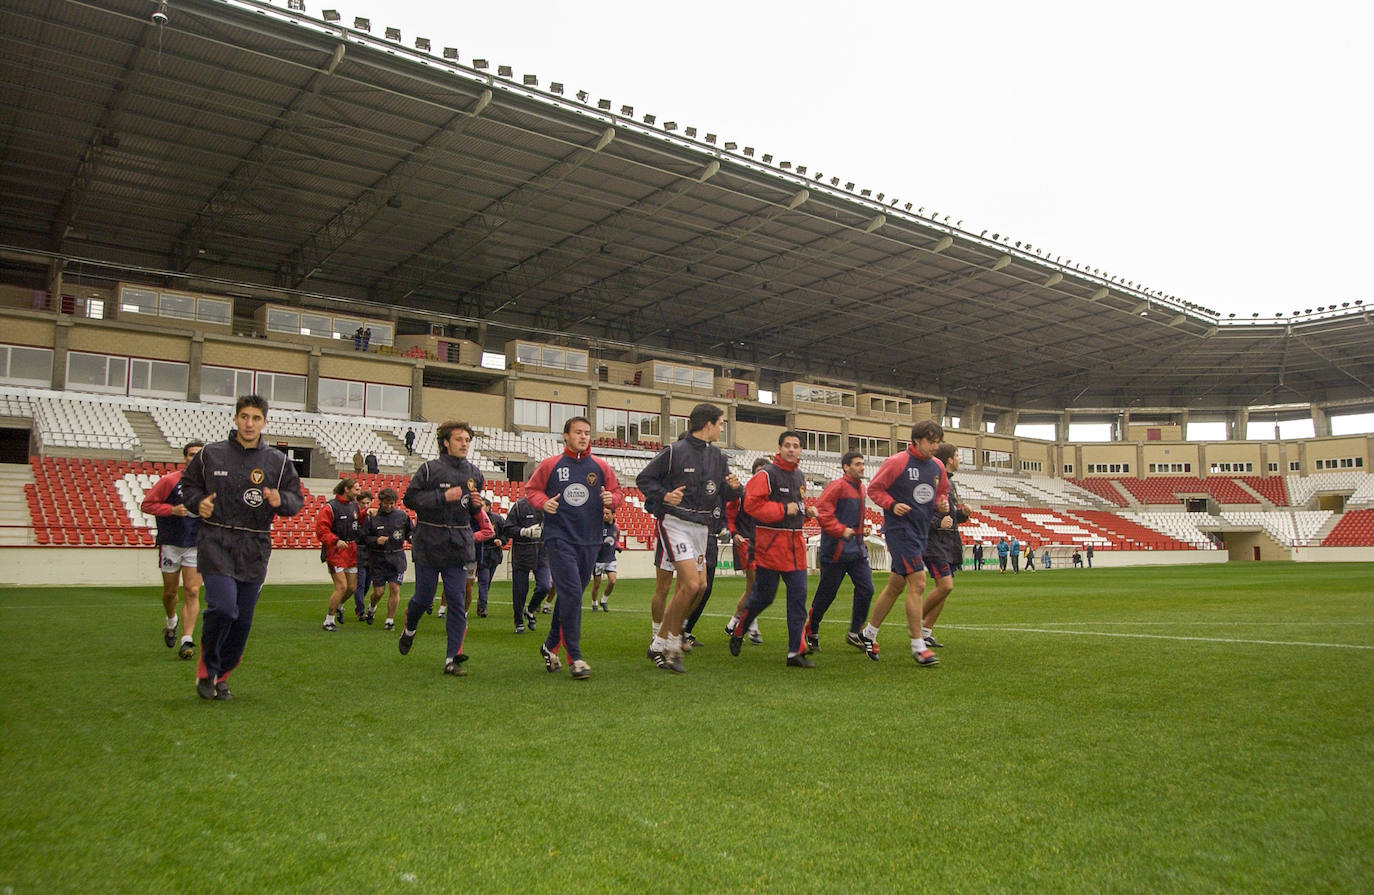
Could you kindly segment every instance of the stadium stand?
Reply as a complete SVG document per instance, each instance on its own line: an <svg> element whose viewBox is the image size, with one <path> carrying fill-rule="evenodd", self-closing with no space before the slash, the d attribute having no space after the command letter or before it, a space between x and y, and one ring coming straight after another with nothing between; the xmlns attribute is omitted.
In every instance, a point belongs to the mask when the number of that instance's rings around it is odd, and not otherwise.
<svg viewBox="0 0 1374 895"><path fill-rule="evenodd" d="M1322 546L1337 547L1365 546L1374 544L1374 509L1364 509L1345 512L1333 529L1322 542Z"/></svg>
<svg viewBox="0 0 1374 895"><path fill-rule="evenodd" d="M1120 493L1112 483L1114 480L1103 478L1091 478L1089 479L1066 479L1068 483L1091 493L1112 505L1120 507L1127 507L1132 504Z"/></svg>

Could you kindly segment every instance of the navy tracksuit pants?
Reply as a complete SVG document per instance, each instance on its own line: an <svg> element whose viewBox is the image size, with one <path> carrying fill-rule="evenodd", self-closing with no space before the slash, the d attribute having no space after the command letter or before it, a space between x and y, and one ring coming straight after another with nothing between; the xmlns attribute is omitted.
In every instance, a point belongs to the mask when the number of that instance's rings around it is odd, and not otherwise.
<svg viewBox="0 0 1374 895"><path fill-rule="evenodd" d="M406 609L406 630L417 631L419 620L433 604L439 581L442 576L447 609L445 620L447 637L446 657L450 658L461 653L467 627L464 599L466 579L466 566L462 563L443 569L439 569L415 563L415 589Z"/></svg>
<svg viewBox="0 0 1374 895"><path fill-rule="evenodd" d="M755 588L747 600L745 617L736 629L737 633L747 631L757 617L773 602L780 580L786 586L786 611L788 631L789 655L801 652L807 613L806 602L807 594L806 569L781 572L758 566L755 572Z"/></svg>
<svg viewBox="0 0 1374 895"><path fill-rule="evenodd" d="M525 624L526 597L529 589L529 576L533 574L535 585L534 594L528 608L532 612L536 611L552 587L549 565L545 563L532 570L512 568L512 598L514 618L514 623L518 628Z"/></svg>
<svg viewBox="0 0 1374 895"><path fill-rule="evenodd" d="M812 603L808 624L811 635L816 635L826 612L832 604L846 575L850 577L854 587L850 631L856 633L861 631L867 619L874 591L871 569L867 558L863 556L832 563L820 562L820 578Z"/></svg>
<svg viewBox="0 0 1374 895"><path fill-rule="evenodd" d="M198 678L210 677L213 681L225 677L240 663L252 625L252 620L263 582L249 582L222 575L206 575L203 580L205 587L206 610L202 616L202 649L197 671Z"/></svg>
<svg viewBox="0 0 1374 895"><path fill-rule="evenodd" d="M581 659L580 640L580 621L583 592L590 580L600 548L600 542L587 545L574 544L561 539L545 541L551 576L556 595L553 617L544 646L552 652L557 650L561 641L566 648L569 661Z"/></svg>

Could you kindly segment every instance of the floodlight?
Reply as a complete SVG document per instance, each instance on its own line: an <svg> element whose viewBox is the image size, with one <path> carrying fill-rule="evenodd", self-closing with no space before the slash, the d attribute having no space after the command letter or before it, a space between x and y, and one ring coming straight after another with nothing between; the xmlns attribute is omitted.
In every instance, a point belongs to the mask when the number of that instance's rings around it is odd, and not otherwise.
<svg viewBox="0 0 1374 895"><path fill-rule="evenodd" d="M728 151L733 151L738 148L738 144L733 141L727 141L724 145L724 149Z"/></svg>
<svg viewBox="0 0 1374 895"><path fill-rule="evenodd" d="M487 59L483 58L474 59L472 64L474 68L484 70L489 67L489 63Z"/></svg>
<svg viewBox="0 0 1374 895"><path fill-rule="evenodd" d="M415 48L428 53L431 49L431 43L429 39L424 37L417 37L415 40Z"/></svg>
<svg viewBox="0 0 1374 895"><path fill-rule="evenodd" d="M597 107L602 110L611 110L612 101L608 99L603 98L598 100Z"/></svg>
<svg viewBox="0 0 1374 895"><path fill-rule="evenodd" d="M457 47L445 47L443 50L443 58L455 61L459 59L459 53Z"/></svg>
<svg viewBox="0 0 1374 895"><path fill-rule="evenodd" d="M555 94L562 95L564 92L564 86L562 82L555 81L550 83L550 91Z"/></svg>
<svg viewBox="0 0 1374 895"><path fill-rule="evenodd" d="M532 87L538 85L538 79L536 75L532 74L524 74L522 80L523 85Z"/></svg>
<svg viewBox="0 0 1374 895"><path fill-rule="evenodd" d="M513 76L513 68L509 65L498 65L498 77L509 78Z"/></svg>
<svg viewBox="0 0 1374 895"><path fill-rule="evenodd" d="M629 117L634 117L634 108L629 105L622 105L620 112L622 116Z"/></svg>
<svg viewBox="0 0 1374 895"><path fill-rule="evenodd" d="M696 137L697 133L697 128L694 126L687 126L684 130L685 135L690 138Z"/></svg>
<svg viewBox="0 0 1374 895"><path fill-rule="evenodd" d="M338 10L330 9L323 10L323 19L327 22L339 22L341 19L341 15Z"/></svg>
<svg viewBox="0 0 1374 895"><path fill-rule="evenodd" d="M386 27L384 33L386 39L400 42L401 38L401 33L399 29L394 27Z"/></svg>

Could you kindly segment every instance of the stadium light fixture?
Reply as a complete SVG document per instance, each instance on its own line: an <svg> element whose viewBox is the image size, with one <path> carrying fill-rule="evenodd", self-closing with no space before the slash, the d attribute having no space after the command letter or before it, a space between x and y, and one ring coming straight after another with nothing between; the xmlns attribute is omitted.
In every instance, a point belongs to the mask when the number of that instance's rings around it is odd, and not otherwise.
<svg viewBox="0 0 1374 895"><path fill-rule="evenodd" d="M288 9L304 12L305 10L305 0L288 0Z"/></svg>
<svg viewBox="0 0 1374 895"><path fill-rule="evenodd" d="M431 49L431 43L429 39L424 37L417 37L415 40L415 48L428 53Z"/></svg>
<svg viewBox="0 0 1374 895"><path fill-rule="evenodd" d="M399 42L402 36L400 30L397 28L388 26L384 30L384 34L386 39Z"/></svg>
<svg viewBox="0 0 1374 895"><path fill-rule="evenodd" d="M473 67L480 70L484 70L490 67L487 59L483 58L473 59Z"/></svg>
<svg viewBox="0 0 1374 895"><path fill-rule="evenodd" d="M498 65L498 77L511 78L513 75L513 68L509 65Z"/></svg>
<svg viewBox="0 0 1374 895"><path fill-rule="evenodd" d="M524 86L535 87L539 84L537 75L531 74L524 74L522 78L522 82Z"/></svg>
<svg viewBox="0 0 1374 895"><path fill-rule="evenodd" d="M632 118L634 115L634 110L633 106L627 105L622 105L620 112L623 116Z"/></svg>
<svg viewBox="0 0 1374 895"><path fill-rule="evenodd" d="M598 100L597 108L604 111L610 111L612 103L610 99L602 98Z"/></svg>
<svg viewBox="0 0 1374 895"><path fill-rule="evenodd" d="M674 131L677 129L678 125L676 121L668 121L664 123L663 128L668 131Z"/></svg>
<svg viewBox="0 0 1374 895"><path fill-rule="evenodd" d="M754 147L746 146L743 150L743 154L748 157L753 157L755 153Z"/></svg>
<svg viewBox="0 0 1374 895"><path fill-rule="evenodd" d="M807 166L803 165L796 165L796 172L801 175L805 175L807 172Z"/></svg>
<svg viewBox="0 0 1374 895"><path fill-rule="evenodd" d="M876 200L880 202L884 200L886 194L880 191L876 196Z"/></svg>
<svg viewBox="0 0 1374 895"><path fill-rule="evenodd" d="M791 169L793 164L789 161L783 161L779 163L780 167L784 169Z"/></svg>
<svg viewBox="0 0 1374 895"><path fill-rule="evenodd" d="M734 151L738 148L738 144L733 141L726 141L723 148L727 151Z"/></svg>
<svg viewBox="0 0 1374 895"><path fill-rule="evenodd" d="M553 94L562 95L564 92L564 83L555 81L550 83L549 89Z"/></svg>
<svg viewBox="0 0 1374 895"><path fill-rule="evenodd" d="M866 198L872 196L872 190L867 188L860 190L860 196Z"/></svg>
<svg viewBox="0 0 1374 895"><path fill-rule="evenodd" d="M761 156L761 161L765 164L771 164L773 160L773 154L766 153ZM748 150L745 151L748 152Z"/></svg>
<svg viewBox="0 0 1374 895"><path fill-rule="evenodd" d="M855 186L855 182L846 182L843 188L847 191L852 191Z"/></svg>
<svg viewBox="0 0 1374 895"><path fill-rule="evenodd" d="M354 29L365 32L370 33L370 19L362 17L355 17L354 24Z"/></svg>
<svg viewBox="0 0 1374 895"><path fill-rule="evenodd" d="M690 138L695 138L697 135L697 128L694 126L687 126L684 130L684 135Z"/></svg>
<svg viewBox="0 0 1374 895"><path fill-rule="evenodd" d="M708 132L705 136L706 143L715 144L717 139L717 134Z"/></svg>
<svg viewBox="0 0 1374 895"><path fill-rule="evenodd" d="M332 23L341 21L341 15L338 10L332 9L323 10L323 17L324 21Z"/></svg>
<svg viewBox="0 0 1374 895"><path fill-rule="evenodd" d="M589 98L588 92L584 90L577 91L576 97L579 101L585 104Z"/></svg>
<svg viewBox="0 0 1374 895"><path fill-rule="evenodd" d="M656 116L651 113L646 113L642 120L644 124L652 126L656 121Z"/></svg>
<svg viewBox="0 0 1374 895"><path fill-rule="evenodd" d="M444 59L453 61L457 61L459 58L459 50L455 47L444 47L442 54Z"/></svg>

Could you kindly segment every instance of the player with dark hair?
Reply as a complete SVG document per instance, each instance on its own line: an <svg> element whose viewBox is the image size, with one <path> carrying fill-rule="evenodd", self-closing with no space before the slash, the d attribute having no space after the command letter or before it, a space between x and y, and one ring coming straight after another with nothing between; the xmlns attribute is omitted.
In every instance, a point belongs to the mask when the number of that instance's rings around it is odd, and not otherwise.
<svg viewBox="0 0 1374 895"><path fill-rule="evenodd" d="M815 664L807 659L804 632L806 619L807 573L806 539L802 529L806 519L815 517L817 510L804 506L805 480L799 466L802 453L801 434L793 430L785 430L778 438L779 450L770 463L752 477L745 489L743 508L755 522L755 589L746 604L746 611L735 632L746 630L762 611L773 602L780 581L785 585L788 634L787 666L813 668ZM731 636L729 646L732 655L738 656L744 636L737 633Z"/></svg>
<svg viewBox="0 0 1374 895"><path fill-rule="evenodd" d="M891 574L884 589L875 600L871 620L861 634L873 643L869 656L876 656L878 629L900 594L906 592L905 605L914 659L922 666L935 665L939 659L926 647L921 630L922 606L921 598L925 585L924 556L930 522L935 513L948 511L949 480L943 466L933 455L943 436L942 427L931 419L913 425L909 448L888 458L868 486L868 495L884 512L884 536L891 562Z"/></svg>
<svg viewBox="0 0 1374 895"><path fill-rule="evenodd" d="M948 505L946 510L933 515L930 523L924 561L933 585L924 598L922 606L922 636L928 649L943 647L934 637L932 632L944 604L954 585L954 577L961 567L963 558L963 543L957 527L971 516L959 499L953 475L959 468L958 447L950 443L942 443L935 449L934 457L942 463L949 479Z"/></svg>
<svg viewBox="0 0 1374 895"><path fill-rule="evenodd" d="M353 596L356 619L372 625L373 617L366 612L366 600L370 585L370 561L369 546L360 535L355 543L357 564L356 583ZM358 508L359 531L369 515L375 515L376 509L372 506L373 496L372 491L362 490L355 495Z"/></svg>
<svg viewBox="0 0 1374 895"><path fill-rule="evenodd" d="M723 515L723 500L740 495L740 486L723 452L714 444L723 431L724 410L712 403L697 404L688 416L688 432L657 454L639 473L635 482L645 496L645 509L657 518L657 534L664 551L658 568L675 573L675 590L665 609L663 619L646 653L651 662L676 673L683 673L681 633L693 605L704 591L707 539L714 534Z"/></svg>
<svg viewBox="0 0 1374 895"><path fill-rule="evenodd" d="M561 665L557 652L561 646L566 649L571 677L580 680L589 678L591 670L580 649L580 617L583 592L590 578L601 544L605 509L615 510L624 498L613 469L604 460L590 454L591 426L589 419L579 416L564 421L564 451L541 462L525 485L526 498L532 507L544 513L541 536L548 555L551 577L557 595L549 632L540 650L547 671L558 671Z"/></svg>
<svg viewBox="0 0 1374 895"><path fill-rule="evenodd" d="M344 594L356 594L358 566L356 543L359 529L359 506L355 500L358 489L357 482L351 478L343 478L335 484L333 498L320 506L315 518L315 534L321 545L320 556L330 574L333 586L329 599L327 614L322 625L323 631L336 632L342 621L341 607Z"/></svg>
<svg viewBox="0 0 1374 895"><path fill-rule="evenodd" d="M603 515L603 525L601 545L596 560L593 572L591 599L592 610L608 611L607 599L614 589L617 578L617 554L619 550L619 529L617 525L614 512L608 508ZM605 579L605 591L601 591L603 575ZM601 599L598 606L598 595Z"/></svg>
<svg viewBox="0 0 1374 895"><path fill-rule="evenodd" d="M527 629L534 631L537 625L536 609L552 588L548 559L542 538L544 514L534 509L527 498L521 497L512 505L505 518L503 533L510 547L512 586L512 601L515 634L522 634ZM534 580L534 592L526 604L531 576Z"/></svg>
<svg viewBox="0 0 1374 895"><path fill-rule="evenodd" d="M478 617L485 618L487 614L490 586L496 569L499 568L504 557L504 547L506 540L504 533L505 518L489 505L485 509L494 531L493 536L479 545L476 575L477 579L477 589Z"/></svg>
<svg viewBox="0 0 1374 895"><path fill-rule="evenodd" d="M283 453L264 443L261 435L266 425L268 405L259 395L240 396L234 410L234 431L227 440L209 444L191 459L181 477L184 505L200 519L197 541L198 568L205 584L206 608L203 617L201 656L197 668L197 692L203 699L232 700L226 677L241 663L271 552L271 527L274 516L295 516L304 506L297 470Z"/></svg>
<svg viewBox="0 0 1374 895"><path fill-rule="evenodd" d="M398 651L405 656L411 649L421 617L432 607L441 577L448 605L444 675L464 676L467 672L463 665L468 657L462 650L468 624L463 602L467 565L475 560L476 543L494 535L480 493L485 480L480 471L467 457L474 430L467 422L446 422L436 429L439 456L422 464L413 475L402 501L416 513L418 523L412 536L412 553L415 565L415 588L407 607L405 624L398 642Z"/></svg>
<svg viewBox="0 0 1374 895"><path fill-rule="evenodd" d="M753 555L754 521L742 508L742 499L727 501L726 508L727 527L734 537L732 542L735 569L745 571L745 588L738 600L734 613L725 626L726 636L733 636L746 611L747 602L755 586L755 564ZM745 633L751 643L762 644L762 639L756 619ZM770 462L767 457L757 457L751 466L751 477Z"/></svg>
<svg viewBox="0 0 1374 895"><path fill-rule="evenodd" d="M874 589L865 536L869 530L864 517L865 499L863 480L865 460L861 453L850 451L841 458L843 475L827 484L816 504L817 517L822 528L818 553L820 578L813 598L806 629L808 652L819 652L819 628L825 614L833 602L846 574L853 584L853 600L850 627L845 640L876 659L878 651L863 637L862 629L868 616Z"/></svg>
<svg viewBox="0 0 1374 895"><path fill-rule="evenodd" d="M395 613L398 607L400 591L407 565L404 543L412 538L414 529L409 515L397 506L398 495L395 489L388 487L379 491L379 505L376 513L367 516L363 521L359 541L368 545L369 568L368 573L373 589L370 605L366 613L366 622L371 625L375 616L375 610L385 589L387 596L387 608L384 630L393 630Z"/></svg>
<svg viewBox="0 0 1374 895"><path fill-rule="evenodd" d="M178 654L180 659L191 659L195 654L194 634L199 608L200 574L197 569L197 550L198 518L183 505L183 490L180 483L183 470L176 470L164 476L146 493L141 505L142 511L156 517L159 567L163 582L162 599L166 616L166 624L163 630L164 643L169 649L177 645L176 632L179 620L182 632ZM186 464L204 447L204 441L194 440L183 446L183 457ZM182 596L180 619L177 610L177 593L180 579Z"/></svg>

